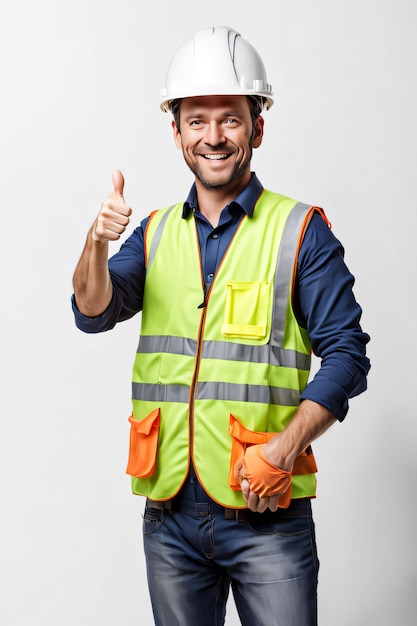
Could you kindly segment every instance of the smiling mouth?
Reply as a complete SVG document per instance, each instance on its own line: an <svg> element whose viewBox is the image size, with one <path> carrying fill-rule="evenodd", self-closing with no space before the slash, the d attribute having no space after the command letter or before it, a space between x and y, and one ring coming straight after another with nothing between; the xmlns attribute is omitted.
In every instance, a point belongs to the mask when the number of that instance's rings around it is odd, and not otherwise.
<svg viewBox="0 0 417 626"><path fill-rule="evenodd" d="M199 155L201 156L205 159L215 161L225 160L229 158L231 156L230 153L224 153L220 154L203 154Z"/></svg>

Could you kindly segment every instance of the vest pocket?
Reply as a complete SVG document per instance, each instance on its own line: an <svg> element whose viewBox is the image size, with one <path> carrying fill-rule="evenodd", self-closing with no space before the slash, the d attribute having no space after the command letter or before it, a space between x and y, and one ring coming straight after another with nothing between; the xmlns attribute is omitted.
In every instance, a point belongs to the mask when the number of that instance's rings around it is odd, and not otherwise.
<svg viewBox="0 0 417 626"><path fill-rule="evenodd" d="M242 459L248 446L256 444L265 444L277 433L271 432L256 432L248 429L234 416L230 413L229 432L232 438L232 446L229 473L229 486L234 490L241 490L240 484L237 480L235 473L235 467L237 462Z"/></svg>
<svg viewBox="0 0 417 626"><path fill-rule="evenodd" d="M237 480L235 473L235 469L236 463L242 459L246 451L247 447L256 444L266 444L275 436L276 432L258 432L250 430L243 425L233 414L230 414L229 425L229 433L232 438L232 446L229 471L229 486L234 490L241 490L240 484ZM314 474L318 471L314 455L310 445L296 459L291 473L298 476L308 474Z"/></svg>
<svg viewBox="0 0 417 626"><path fill-rule="evenodd" d="M269 306L269 283L264 281L227 281L226 286L227 291L226 298L226 308L224 320L221 330L222 334L229 337L238 337L252 339L262 339L266 337Z"/></svg>
<svg viewBox="0 0 417 626"><path fill-rule="evenodd" d="M155 468L158 443L158 439L160 420L160 409L156 408L147 417L142 420L137 420L131 415L128 419L131 425L130 432L130 439L128 463L126 473L137 478L143 478L151 476L154 472Z"/></svg>

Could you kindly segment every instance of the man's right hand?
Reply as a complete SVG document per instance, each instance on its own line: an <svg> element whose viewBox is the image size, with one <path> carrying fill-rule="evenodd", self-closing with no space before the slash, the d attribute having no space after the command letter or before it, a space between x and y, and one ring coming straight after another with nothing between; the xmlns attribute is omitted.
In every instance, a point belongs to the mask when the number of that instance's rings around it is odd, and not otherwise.
<svg viewBox="0 0 417 626"><path fill-rule="evenodd" d="M126 205L123 194L124 184L124 179L123 175L119 170L115 170L112 175L113 185L114 188L108 199L103 202L101 206L100 211L93 226L91 234L94 241L106 242L118 240L130 222L129 217L132 213L132 209Z"/></svg>

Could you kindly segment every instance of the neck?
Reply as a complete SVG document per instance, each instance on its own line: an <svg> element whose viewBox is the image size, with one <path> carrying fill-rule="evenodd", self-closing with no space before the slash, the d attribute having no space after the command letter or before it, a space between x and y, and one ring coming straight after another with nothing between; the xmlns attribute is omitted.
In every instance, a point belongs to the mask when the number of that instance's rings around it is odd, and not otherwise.
<svg viewBox="0 0 417 626"><path fill-rule="evenodd" d="M239 195L239 194L248 184L250 180L250 176L248 180L240 180L236 181L237 184L232 186L228 185L227 189L222 187L207 189L197 177L196 180L196 184L198 207L201 214L211 223L213 227L217 227L222 210Z"/></svg>

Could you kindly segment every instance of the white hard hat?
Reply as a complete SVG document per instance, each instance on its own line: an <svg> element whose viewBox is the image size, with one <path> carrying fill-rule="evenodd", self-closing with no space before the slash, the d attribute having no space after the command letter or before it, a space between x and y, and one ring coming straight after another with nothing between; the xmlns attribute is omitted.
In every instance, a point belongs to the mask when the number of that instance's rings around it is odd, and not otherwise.
<svg viewBox="0 0 417 626"><path fill-rule="evenodd" d="M162 111L168 111L170 101L180 98L209 95L237 95L260 96L265 99L265 108L269 109L273 103L271 86L267 81L265 69L262 59L250 43L243 39L239 33L228 27L212 27L201 30L190 40L180 47L172 59L167 72L165 86L161 93L162 98L161 107Z"/></svg>

